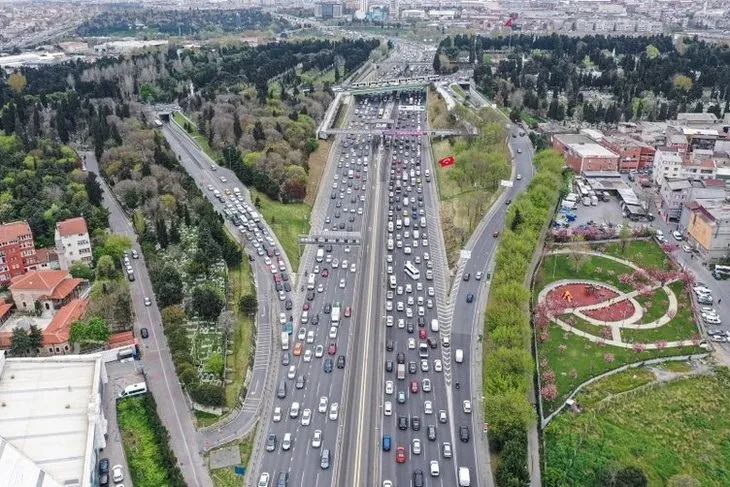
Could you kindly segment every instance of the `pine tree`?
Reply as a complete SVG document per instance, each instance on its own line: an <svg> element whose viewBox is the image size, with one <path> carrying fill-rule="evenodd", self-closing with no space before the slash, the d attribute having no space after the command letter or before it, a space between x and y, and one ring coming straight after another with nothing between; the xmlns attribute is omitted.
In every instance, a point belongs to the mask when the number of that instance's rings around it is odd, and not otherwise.
<svg viewBox="0 0 730 487"><path fill-rule="evenodd" d="M239 141L243 133L243 131L240 123L240 119L236 112L235 114L234 112L233 130L236 144Z"/></svg>
<svg viewBox="0 0 730 487"><path fill-rule="evenodd" d="M519 227L524 221L524 220L519 209L520 208L516 209L515 214L510 227L513 232L517 230Z"/></svg>
<svg viewBox="0 0 730 487"><path fill-rule="evenodd" d="M167 248L169 242L166 225L164 219L160 217L156 222L156 232L157 240L160 245L163 249Z"/></svg>

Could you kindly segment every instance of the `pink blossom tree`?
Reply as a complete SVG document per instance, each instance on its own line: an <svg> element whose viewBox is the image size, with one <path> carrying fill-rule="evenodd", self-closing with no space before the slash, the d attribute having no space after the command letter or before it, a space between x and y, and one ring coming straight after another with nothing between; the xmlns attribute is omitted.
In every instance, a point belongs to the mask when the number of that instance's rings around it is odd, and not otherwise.
<svg viewBox="0 0 730 487"><path fill-rule="evenodd" d="M656 341L655 345L658 350L663 350L667 347L668 343L666 340L661 339L661 340Z"/></svg>
<svg viewBox="0 0 730 487"><path fill-rule="evenodd" d="M609 327L602 327L601 330L601 334L604 339L608 339L612 338L613 334L612 333L612 329Z"/></svg>
<svg viewBox="0 0 730 487"><path fill-rule="evenodd" d="M698 346L701 342L701 336L698 334L694 334L691 339L692 343L694 346Z"/></svg>
<svg viewBox="0 0 730 487"><path fill-rule="evenodd" d="M543 383L550 383L555 382L556 376L555 372L551 369L547 369L543 371L542 375L542 379Z"/></svg>
<svg viewBox="0 0 730 487"><path fill-rule="evenodd" d="M641 343L635 343L632 348L633 348L634 352L639 353L643 352L646 348L645 344Z"/></svg>
<svg viewBox="0 0 730 487"><path fill-rule="evenodd" d="M687 271L682 271L679 276L679 280L681 281L687 291L693 286L696 281L695 275L691 272Z"/></svg>
<svg viewBox="0 0 730 487"><path fill-rule="evenodd" d="M615 361L615 357L614 354L610 353L606 353L603 357L605 362L607 363L611 363Z"/></svg>
<svg viewBox="0 0 730 487"><path fill-rule="evenodd" d="M537 335L537 338L540 343L544 343L548 341L549 337L549 335L547 332L543 331Z"/></svg>
<svg viewBox="0 0 730 487"><path fill-rule="evenodd" d="M675 244L670 242L666 242L661 245L661 249L665 252L670 254L677 251L679 247Z"/></svg>
<svg viewBox="0 0 730 487"><path fill-rule="evenodd" d="M547 384L540 389L540 393L543 398L548 401L552 401L556 399L558 394L557 386L553 383Z"/></svg>
<svg viewBox="0 0 730 487"><path fill-rule="evenodd" d="M618 281L622 284L630 284L635 281L634 280L634 275L632 274L620 274L622 275L618 276Z"/></svg>

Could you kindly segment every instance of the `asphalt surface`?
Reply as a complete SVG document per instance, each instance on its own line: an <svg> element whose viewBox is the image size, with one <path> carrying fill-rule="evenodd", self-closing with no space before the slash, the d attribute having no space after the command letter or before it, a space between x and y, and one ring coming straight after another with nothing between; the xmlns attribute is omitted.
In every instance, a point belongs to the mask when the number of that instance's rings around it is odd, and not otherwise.
<svg viewBox="0 0 730 487"><path fill-rule="evenodd" d="M281 304L278 300L270 269L263 257L256 255L256 250L246 236L252 232L243 233L226 217L225 223L230 232L249 255L253 256L251 263L254 275L259 306L255 322L256 330L256 349L245 401L223 421L198 431L198 444L205 451L227 443L251 432L255 426L261 411L261 405L266 397L267 372L272 363L271 354L274 348L275 335L272 325L274 319L278 318ZM215 165L199 148L196 143L174 124L166 124L163 128L163 132L172 150L178 155L180 163L201 189L202 193L211 203L219 214L223 215L226 207L208 188L209 185L223 193L226 189L231 190L235 187L245 188L232 171ZM221 177L226 178L226 183L221 182Z"/></svg>
<svg viewBox="0 0 730 487"><path fill-rule="evenodd" d="M160 313L156 304L145 262L144 257L130 222L105 183L99 175L104 195L103 205L110 211L109 221L111 232L128 235L139 254L139 259L130 259L136 279L130 283L131 298L135 315L134 330L136 336L140 336L140 328L148 328L150 338L141 340L142 360L146 381L155 398L159 416L170 434L170 445L178 460L178 464L188 485L203 486L211 486L212 482L196 444L196 433L193 427L192 416L178 381L165 336L162 329ZM98 164L93 152L80 152L88 171L99 174ZM152 306L144 306L144 297L150 297Z"/></svg>

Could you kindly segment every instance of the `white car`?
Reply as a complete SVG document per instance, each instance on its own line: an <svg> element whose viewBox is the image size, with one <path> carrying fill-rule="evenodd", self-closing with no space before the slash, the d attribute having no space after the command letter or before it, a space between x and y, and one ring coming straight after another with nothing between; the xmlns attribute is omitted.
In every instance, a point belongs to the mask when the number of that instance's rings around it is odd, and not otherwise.
<svg viewBox="0 0 730 487"><path fill-rule="evenodd" d="M282 418L282 412L281 407L277 406L278 407L275 407L273 414L273 422L280 422Z"/></svg>
<svg viewBox="0 0 730 487"><path fill-rule="evenodd" d="M423 392L431 392L432 387L431 384L431 380L428 378L424 378L422 381L422 388Z"/></svg>
<svg viewBox="0 0 730 487"><path fill-rule="evenodd" d="M434 371L437 372L442 372L442 363L440 359L434 359Z"/></svg>
<svg viewBox="0 0 730 487"><path fill-rule="evenodd" d="M394 391L394 385L392 380L388 380L385 384L385 393L389 395L392 395Z"/></svg>
<svg viewBox="0 0 730 487"><path fill-rule="evenodd" d="M421 447L421 443L420 439L416 438L413 438L411 446L411 450L412 454L416 455L420 455L422 450Z"/></svg>
<svg viewBox="0 0 730 487"><path fill-rule="evenodd" d="M390 401L386 401L384 404L384 415L389 416L393 415L392 414L392 404Z"/></svg>
<svg viewBox="0 0 730 487"><path fill-rule="evenodd" d="M331 326L329 332L328 336L330 339L334 339L337 338L338 330L339 329L335 326Z"/></svg>
<svg viewBox="0 0 730 487"><path fill-rule="evenodd" d="M311 444L313 448L320 448L322 444L322 431L320 430L315 430L313 436Z"/></svg>
<svg viewBox="0 0 730 487"><path fill-rule="evenodd" d="M296 375L296 366L294 365L290 365L287 375L288 379L294 379Z"/></svg>
<svg viewBox="0 0 730 487"><path fill-rule="evenodd" d="M306 338L307 332L306 328L302 327L301 329L300 327L297 333L297 339L300 341L304 341Z"/></svg>
<svg viewBox="0 0 730 487"><path fill-rule="evenodd" d="M356 263L355 265L354 263L350 265L350 272L352 272L352 273L356 272Z"/></svg>
<svg viewBox="0 0 730 487"><path fill-rule="evenodd" d="M145 297L144 300L144 305L148 307L151 306L151 301L149 297Z"/></svg>
<svg viewBox="0 0 730 487"><path fill-rule="evenodd" d="M290 408L289 414L291 419L295 419L299 416L299 412L300 406L299 402L293 402Z"/></svg>
<svg viewBox="0 0 730 487"><path fill-rule="evenodd" d="M323 396L319 398L318 412L321 413L325 413L327 412L328 402L328 398L327 396Z"/></svg>
<svg viewBox="0 0 730 487"><path fill-rule="evenodd" d="M425 401L424 404L424 414L431 415L429 414L433 414L433 409L432 402L430 401Z"/></svg>
<svg viewBox="0 0 730 487"><path fill-rule="evenodd" d="M410 350L414 350L416 347L416 343L415 338L411 337L408 340L408 349Z"/></svg>
<svg viewBox="0 0 730 487"><path fill-rule="evenodd" d="M324 349L323 345L320 344L315 347L315 357L317 358L321 358L323 357Z"/></svg>
<svg viewBox="0 0 730 487"><path fill-rule="evenodd" d="M123 469L121 465L115 465L112 469L112 478L115 483L119 483L123 481L124 479Z"/></svg>
<svg viewBox="0 0 730 487"><path fill-rule="evenodd" d="M470 414L472 410L471 401L469 400L464 400L463 403L463 412L467 414Z"/></svg>
<svg viewBox="0 0 730 487"><path fill-rule="evenodd" d="M439 465L438 461L434 460L433 459L430 463L430 473L432 477L438 477L440 473Z"/></svg>
<svg viewBox="0 0 730 487"><path fill-rule="evenodd" d="M309 330L307 333L306 341L309 345L310 344L314 343L315 335L313 330Z"/></svg>
<svg viewBox="0 0 730 487"><path fill-rule="evenodd" d="M263 472L259 478L258 487L269 487L270 475L268 472Z"/></svg>
<svg viewBox="0 0 730 487"><path fill-rule="evenodd" d="M386 326L388 327L392 327L393 325L394 319L393 321L393 316L390 316L390 315L386 317Z"/></svg>
<svg viewBox="0 0 730 487"><path fill-rule="evenodd" d="M428 295L429 297L433 297L435 296L435 292L433 287L429 287L428 290Z"/></svg>
<svg viewBox="0 0 730 487"><path fill-rule="evenodd" d="M346 282L344 278L341 278L339 284L339 288L345 288L346 284Z"/></svg>
<svg viewBox="0 0 730 487"><path fill-rule="evenodd" d="M339 407L338 403L334 403L330 406L329 415L329 420L333 421L337 421L339 412Z"/></svg>
<svg viewBox="0 0 730 487"><path fill-rule="evenodd" d="M386 310L387 312L391 312L393 309L393 303L391 300L387 300L386 303ZM390 316L388 316L388 318L393 318Z"/></svg>
<svg viewBox="0 0 730 487"><path fill-rule="evenodd" d="M311 409L306 409L303 411L302 418L302 425L305 426L309 426L311 422L311 419L312 413Z"/></svg>

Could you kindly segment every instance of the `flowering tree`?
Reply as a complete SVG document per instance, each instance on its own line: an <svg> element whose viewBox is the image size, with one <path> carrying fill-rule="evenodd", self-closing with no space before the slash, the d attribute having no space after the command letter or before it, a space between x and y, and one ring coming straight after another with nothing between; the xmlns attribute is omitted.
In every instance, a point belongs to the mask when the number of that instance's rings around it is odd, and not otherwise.
<svg viewBox="0 0 730 487"><path fill-rule="evenodd" d="M540 361L540 368L543 369L547 368L549 364L548 365L548 361L546 358L542 358Z"/></svg>
<svg viewBox="0 0 730 487"><path fill-rule="evenodd" d="M567 346L564 344L560 344L558 347L558 349L561 354L565 352L567 350Z"/></svg>
<svg viewBox="0 0 730 487"><path fill-rule="evenodd" d="M542 381L545 383L550 383L555 382L556 376L555 372L551 369L547 369L543 371L542 376Z"/></svg>
<svg viewBox="0 0 730 487"><path fill-rule="evenodd" d="M684 286L687 291L693 286L696 281L695 275L691 272L687 271L683 271L679 273L678 278Z"/></svg>
<svg viewBox="0 0 730 487"><path fill-rule="evenodd" d="M640 353L644 351L645 351L646 347L645 344L641 343L635 343L632 348L636 353Z"/></svg>
<svg viewBox="0 0 730 487"><path fill-rule="evenodd" d="M667 312L667 316L671 319L673 319L676 315L677 312L676 309L672 309Z"/></svg>
<svg viewBox="0 0 730 487"><path fill-rule="evenodd" d="M670 254L678 250L678 245L675 244L670 242L666 242L661 245L661 249L665 252Z"/></svg>
<svg viewBox="0 0 730 487"><path fill-rule="evenodd" d="M543 398L548 401L552 401L556 399L558 394L557 386L552 383L551 384L547 384L540 389L540 393Z"/></svg>
<svg viewBox="0 0 730 487"><path fill-rule="evenodd" d="M633 282L634 278L633 274L632 274L625 273L618 276L619 281L623 284L630 284Z"/></svg>
<svg viewBox="0 0 730 487"><path fill-rule="evenodd" d="M657 349L659 350L663 350L667 347L668 343L667 341L662 339L663 340L658 340L655 344Z"/></svg>
<svg viewBox="0 0 730 487"><path fill-rule="evenodd" d="M615 357L614 354L610 353L606 353L603 357L605 362L607 363L611 363L615 361Z"/></svg>
<svg viewBox="0 0 730 487"><path fill-rule="evenodd" d="M548 333L544 331L537 335L537 338L540 343L544 343L548 341L549 337Z"/></svg>
<svg viewBox="0 0 730 487"><path fill-rule="evenodd" d="M601 334L604 339L608 339L612 338L612 331L610 327L602 327L601 330Z"/></svg>

